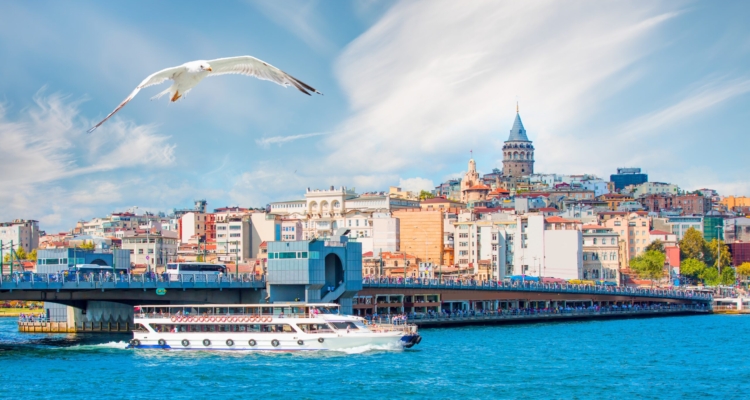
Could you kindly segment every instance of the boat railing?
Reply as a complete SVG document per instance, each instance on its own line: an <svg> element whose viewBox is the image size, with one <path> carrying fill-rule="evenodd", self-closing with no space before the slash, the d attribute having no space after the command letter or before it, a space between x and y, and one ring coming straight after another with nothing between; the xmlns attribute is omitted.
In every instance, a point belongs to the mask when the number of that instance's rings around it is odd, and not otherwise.
<svg viewBox="0 0 750 400"><path fill-rule="evenodd" d="M271 319L281 319L298 318L302 319L309 318L319 318L325 315L335 315L333 314L295 313L282 314L272 313L195 313L169 312L135 312L133 317L144 319L168 319L173 322L270 322ZM240 321L235 319L243 319Z"/></svg>
<svg viewBox="0 0 750 400"><path fill-rule="evenodd" d="M370 331L379 333L386 332L395 332L416 333L417 329L417 326L413 324L408 324L405 319L400 322L396 321L393 321L389 318L383 318L379 319L368 321L367 327Z"/></svg>

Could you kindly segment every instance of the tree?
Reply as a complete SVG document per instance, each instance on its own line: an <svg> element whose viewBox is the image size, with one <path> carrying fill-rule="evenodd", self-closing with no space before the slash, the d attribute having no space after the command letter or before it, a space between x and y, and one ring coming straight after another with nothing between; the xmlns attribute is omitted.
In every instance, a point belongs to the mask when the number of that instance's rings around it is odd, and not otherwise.
<svg viewBox="0 0 750 400"><path fill-rule="evenodd" d="M733 261L731 255L729 248L724 242L716 239L713 239L711 242L707 243L706 248L705 260L708 265L720 266L723 271L723 267L731 266ZM720 264L717 264L719 249L721 254L720 253L721 260Z"/></svg>
<svg viewBox="0 0 750 400"><path fill-rule="evenodd" d="M680 267L680 274L684 276L688 277L694 280L701 280L700 276L706 268L706 264L698 259L691 258L685 260L681 262Z"/></svg>
<svg viewBox="0 0 750 400"><path fill-rule="evenodd" d="M703 280L704 284L708 286L715 286L719 284L721 280L720 279L717 268L710 267L705 269L700 275L700 279Z"/></svg>
<svg viewBox="0 0 750 400"><path fill-rule="evenodd" d="M706 242L703 237L702 233L691 227L685 233L682 240L680 240L680 247L681 259L693 259L704 260L705 249L706 247Z"/></svg>
<svg viewBox="0 0 750 400"><path fill-rule="evenodd" d="M728 267L723 267L721 273L720 281L722 285L729 286L734 286L736 282L736 276L735 269L730 266Z"/></svg>
<svg viewBox="0 0 750 400"><path fill-rule="evenodd" d="M743 279L747 279L750 275L750 262L745 262L736 267L736 274L740 276L742 280Z"/></svg>
<svg viewBox="0 0 750 400"><path fill-rule="evenodd" d="M95 245L93 241L86 241L84 240L83 244L81 244L78 248L78 249L85 250L93 250L95 249Z"/></svg>
<svg viewBox="0 0 750 400"><path fill-rule="evenodd" d="M664 273L664 267L666 258L665 254L659 252L654 250L650 250L630 261L630 266L641 278L654 280L663 277Z"/></svg>
<svg viewBox="0 0 750 400"><path fill-rule="evenodd" d="M431 192L425 190L421 190L420 194L419 195L419 199L422 200L431 199L435 197Z"/></svg>
<svg viewBox="0 0 750 400"><path fill-rule="evenodd" d="M645 249L645 251L655 250L656 251L663 253L665 253L664 245L662 241L658 239L656 239L648 245Z"/></svg>

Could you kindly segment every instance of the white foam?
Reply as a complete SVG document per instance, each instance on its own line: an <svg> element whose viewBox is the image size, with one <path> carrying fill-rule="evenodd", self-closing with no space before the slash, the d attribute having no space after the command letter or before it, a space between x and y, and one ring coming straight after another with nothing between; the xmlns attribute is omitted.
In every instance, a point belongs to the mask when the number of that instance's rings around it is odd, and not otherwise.
<svg viewBox="0 0 750 400"><path fill-rule="evenodd" d="M342 352L348 354L360 354L372 351L403 351L403 347L399 344L395 343L390 344L376 345L366 345L348 348L332 349L330 351L338 352Z"/></svg>
<svg viewBox="0 0 750 400"><path fill-rule="evenodd" d="M67 347L63 347L60 349L77 350L82 350L105 349L114 349L125 350L129 343L122 341L113 341L111 342L102 343L96 344L81 344Z"/></svg>

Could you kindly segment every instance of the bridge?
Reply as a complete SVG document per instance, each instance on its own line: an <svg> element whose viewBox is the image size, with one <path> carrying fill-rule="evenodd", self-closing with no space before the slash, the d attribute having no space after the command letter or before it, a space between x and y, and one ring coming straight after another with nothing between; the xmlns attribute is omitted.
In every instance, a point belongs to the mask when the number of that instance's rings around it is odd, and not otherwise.
<svg viewBox="0 0 750 400"><path fill-rule="evenodd" d="M262 299L262 292L266 287L266 281L251 274L217 276L205 275L180 275L170 280L161 276L100 274L88 275L73 274L69 275L24 273L20 274L0 276L0 301L9 300L42 301L74 306L86 301L106 301L132 305L147 303L151 304L196 303L259 303Z"/></svg>
<svg viewBox="0 0 750 400"><path fill-rule="evenodd" d="M49 312L40 320L19 324L21 330L58 332L85 331L126 331L132 329L132 306L140 304L178 304L195 303L218 304L264 303L269 299L268 282L264 276L226 274L222 276L186 274L169 277L155 275L73 274L24 274L0 275L0 300L42 301L67 306L63 318L53 318ZM486 281L388 278L376 279L365 278L353 299L350 312L360 315L412 313L418 318L448 310L453 316L457 312L479 312L485 320L495 312L505 309L489 320L507 321L520 320L505 314L513 310L530 310L600 307L666 307L671 311L688 312L705 312L711 308L712 297L704 293L682 290L650 289L602 286ZM334 301L345 292L340 285L322 297L326 301ZM430 321L424 320L425 325L452 323L458 320L437 318ZM572 315L544 315L549 320L574 318ZM520 319L540 319L540 314ZM618 315L645 314L640 311ZM615 315L598 313L606 317Z"/></svg>

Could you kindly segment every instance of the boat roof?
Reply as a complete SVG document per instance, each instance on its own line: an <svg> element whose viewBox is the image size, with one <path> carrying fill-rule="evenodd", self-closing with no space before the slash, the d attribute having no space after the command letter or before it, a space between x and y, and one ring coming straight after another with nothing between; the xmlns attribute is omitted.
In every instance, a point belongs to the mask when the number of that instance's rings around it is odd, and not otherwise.
<svg viewBox="0 0 750 400"><path fill-rule="evenodd" d="M276 302L274 303L250 304L177 304L169 304L141 305L137 305L133 307L249 307L272 307L295 306L312 306L335 307L340 307L340 305L335 303L316 303L294 302Z"/></svg>

